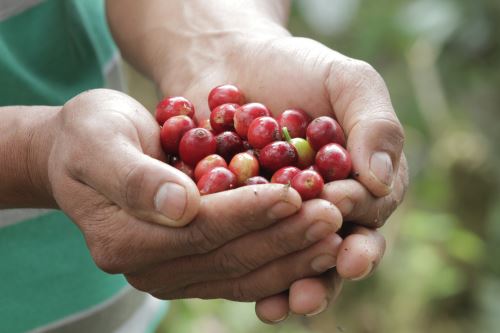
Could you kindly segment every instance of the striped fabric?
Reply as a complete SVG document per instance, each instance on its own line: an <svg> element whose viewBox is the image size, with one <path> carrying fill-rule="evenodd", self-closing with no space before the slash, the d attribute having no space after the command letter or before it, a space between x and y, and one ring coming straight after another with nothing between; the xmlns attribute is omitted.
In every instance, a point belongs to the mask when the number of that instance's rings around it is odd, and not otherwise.
<svg viewBox="0 0 500 333"><path fill-rule="evenodd" d="M165 313L166 304L130 287L122 275L108 275L97 269L86 247L82 234L69 218L59 211L34 209L0 210L0 333L35 332L144 332L153 331L155 322ZM103 0L0 0L0 106L11 105L60 105L73 96L87 89L105 86L122 88L117 65L119 58L108 32L105 22Z"/></svg>

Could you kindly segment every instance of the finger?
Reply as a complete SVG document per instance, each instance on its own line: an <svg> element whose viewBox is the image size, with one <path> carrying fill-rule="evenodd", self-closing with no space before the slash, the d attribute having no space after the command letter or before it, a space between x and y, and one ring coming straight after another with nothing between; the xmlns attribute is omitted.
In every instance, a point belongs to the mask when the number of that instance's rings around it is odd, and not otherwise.
<svg viewBox="0 0 500 333"><path fill-rule="evenodd" d="M343 241L340 248L337 260L337 271L341 277L352 280L359 280L364 278L371 274L380 261L385 251L385 239L378 231L359 226L355 226L350 233Z"/></svg>
<svg viewBox="0 0 500 333"><path fill-rule="evenodd" d="M305 202L299 212L271 227L246 235L207 254L183 257L165 263L149 271L145 274L139 274L136 278L130 277L129 282L147 292L154 292L156 288L165 290L167 286L172 286L172 289L200 282L239 277L257 269L274 260L303 249L335 233L341 227L341 218L340 213L335 206L324 200L316 199Z"/></svg>
<svg viewBox="0 0 500 333"><path fill-rule="evenodd" d="M159 298L173 299L180 298L190 298L194 297L207 299L216 298L223 298L238 301L253 301L285 291L293 281L309 276L313 276L322 273L335 266L336 258L341 239L337 234L333 234L308 249L292 254L268 264L258 270L246 275L241 278L200 283L188 286L179 291L163 293L160 291L152 295Z"/></svg>
<svg viewBox="0 0 500 333"><path fill-rule="evenodd" d="M61 188L65 189L64 195L74 195L80 199L73 207L66 207L72 219L76 221L86 237L87 244L98 267L109 273L132 273L150 269L159 263L181 257L208 252L251 230L257 230L277 221L280 214L292 214L300 208L301 202L297 192L282 185L260 186L255 195L255 189L249 186L235 190L232 195L223 194L219 201L216 195L204 196L200 206L200 213L189 226L182 228L166 228L161 225L146 222L131 215L88 186L69 178Z"/></svg>
<svg viewBox="0 0 500 333"><path fill-rule="evenodd" d="M330 93L331 104L340 123L346 132L347 138L347 147L352 159L354 176L377 197L385 196L391 192L395 176L401 157L404 139L404 131L394 111L387 88L383 80L373 67L362 61L350 59L342 61L333 61L327 82L327 88Z"/></svg>
<svg viewBox="0 0 500 333"><path fill-rule="evenodd" d="M146 109L136 101L124 94L107 90L92 91L92 98L87 98L85 94L68 102L65 108L73 111L64 113L66 118L75 117L75 119L65 119L71 133L65 151L69 151L68 172L75 179L90 186L126 211L137 218L171 226L182 226L190 222L198 212L200 197L197 187L192 180L180 171L156 159L163 157L159 139L159 127ZM93 108L97 110L106 110L100 113L99 123L95 121L95 114L90 112ZM75 154L82 154L87 158L83 159Z"/></svg>
<svg viewBox="0 0 500 333"><path fill-rule="evenodd" d="M267 184L241 187L233 190L207 195L202 198L202 207L196 218L189 226L186 231L194 246L198 251L192 253L205 253L223 245L231 240L250 232L265 228L299 211L302 204L301 198L297 191L288 186L280 184Z"/></svg>
<svg viewBox="0 0 500 333"><path fill-rule="evenodd" d="M289 293L289 304L292 312L299 315L313 316L319 314L325 310L329 305L333 303L339 294L342 288L342 280L334 268L318 277L307 278L296 281L291 285Z"/></svg>
<svg viewBox="0 0 500 333"><path fill-rule="evenodd" d="M287 291L279 294L267 297L256 302L255 307L255 311L258 318L263 322L269 324L275 324L280 322L284 320L288 317L289 313L288 295Z"/></svg>
<svg viewBox="0 0 500 333"><path fill-rule="evenodd" d="M345 220L369 227L376 228L381 227L388 218L402 201L407 187L408 181L407 167L406 160L403 155L400 163L397 177L395 182L393 191L389 195L379 198L373 196L362 184L355 180L349 179L331 182L325 185L324 189L320 197L331 202L339 208Z"/></svg>

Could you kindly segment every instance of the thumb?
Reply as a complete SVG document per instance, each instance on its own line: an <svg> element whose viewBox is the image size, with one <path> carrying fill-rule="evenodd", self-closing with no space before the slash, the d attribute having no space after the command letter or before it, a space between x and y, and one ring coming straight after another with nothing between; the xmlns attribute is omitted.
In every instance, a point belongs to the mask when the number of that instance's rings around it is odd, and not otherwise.
<svg viewBox="0 0 500 333"><path fill-rule="evenodd" d="M99 165L92 163L82 170L78 178L98 192L106 197L126 212L140 219L173 227L181 227L189 223L198 213L200 202L200 197L197 187L191 179L180 171L139 151L133 144L122 142L113 146L115 150L106 152L100 151L99 156Z"/></svg>
<svg viewBox="0 0 500 333"><path fill-rule="evenodd" d="M198 213L200 202L200 194L195 184L189 177L179 170L141 153L142 156L134 161L122 176L121 182L119 190L122 196L122 208L128 211L132 214L142 219L173 227L181 227L188 224Z"/></svg>
<svg viewBox="0 0 500 333"><path fill-rule="evenodd" d="M346 132L347 138L347 148L351 155L354 175L373 195L380 197L389 194L392 190L394 179L398 169L404 141L404 134L403 129L393 109L385 83L378 73L369 65L361 61L351 61L346 67L340 66L342 72L332 68L330 87L331 103L339 121Z"/></svg>

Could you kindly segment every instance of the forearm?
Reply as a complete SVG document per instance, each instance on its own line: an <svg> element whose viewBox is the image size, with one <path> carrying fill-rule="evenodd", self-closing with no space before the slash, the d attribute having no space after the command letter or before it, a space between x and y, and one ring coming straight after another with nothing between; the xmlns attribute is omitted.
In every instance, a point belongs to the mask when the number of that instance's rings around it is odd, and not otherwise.
<svg viewBox="0 0 500 333"><path fill-rule="evenodd" d="M47 175L47 163L51 133L47 125L60 108L40 106L29 107L25 106L12 106L8 107L0 107L0 209L6 208L29 207L52 207L56 206L49 189Z"/></svg>
<svg viewBox="0 0 500 333"><path fill-rule="evenodd" d="M230 54L238 51L234 46L237 39L250 35L288 35L287 31L283 28L287 20L289 8L289 0L270 1L264 0L237 0L233 1L215 0L164 1L160 0L139 1L129 0L107 0L107 13L111 31L125 58L157 83L164 93L184 88L180 82L189 82L203 69L225 61Z"/></svg>

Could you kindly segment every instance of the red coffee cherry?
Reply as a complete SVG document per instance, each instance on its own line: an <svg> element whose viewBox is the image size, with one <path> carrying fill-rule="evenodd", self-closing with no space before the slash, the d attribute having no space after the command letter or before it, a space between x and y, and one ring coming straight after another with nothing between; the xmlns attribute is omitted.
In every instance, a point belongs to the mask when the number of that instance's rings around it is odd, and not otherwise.
<svg viewBox="0 0 500 333"><path fill-rule="evenodd" d="M216 167L205 174L201 177L197 184L199 190L201 195L204 195L229 190L236 187L236 176L229 170L225 168L221 167Z"/></svg>
<svg viewBox="0 0 500 333"><path fill-rule="evenodd" d="M195 124L193 120L187 116L183 115L179 115L170 118L164 123L160 133L160 138L163 149L167 154L177 154L178 152L179 144L182 137L188 130L195 128Z"/></svg>
<svg viewBox="0 0 500 333"><path fill-rule="evenodd" d="M307 138L314 150L318 151L325 145L331 143L336 143L342 146L345 146L345 138L344 133L342 129L338 123L332 118L327 116L323 116L313 120L309 125L306 132Z"/></svg>
<svg viewBox="0 0 500 333"><path fill-rule="evenodd" d="M268 144L272 142L281 140L280 129L277 121L271 117L265 116L254 119L250 124L247 134L248 141L251 146L255 148L260 149L264 147Z"/></svg>
<svg viewBox="0 0 500 333"><path fill-rule="evenodd" d="M236 131L241 138L246 139L249 126L251 122L255 119L259 117L267 116L271 116L269 109L264 105L260 103L250 103L240 106L236 111L234 117L234 126Z"/></svg>
<svg viewBox="0 0 500 333"><path fill-rule="evenodd" d="M326 182L337 180L346 179L350 174L352 167L351 159L349 153L341 146L335 143L331 143L326 145L318 151L315 161L316 166Z"/></svg>
<svg viewBox="0 0 500 333"><path fill-rule="evenodd" d="M214 135L209 131L205 129L201 128L195 128L186 132L183 136L180 142L179 149L179 153L180 157L183 161L191 166L195 166L200 160L207 156L216 152L216 143Z"/></svg>
<svg viewBox="0 0 500 333"><path fill-rule="evenodd" d="M172 97L165 98L158 103L156 109L156 119L160 126L164 124L166 120L174 116L183 115L193 118L195 112L195 108L191 102L185 98L180 96Z"/></svg>
<svg viewBox="0 0 500 333"><path fill-rule="evenodd" d="M217 106L228 103L234 103L240 105L245 104L245 96L236 86L228 84L224 84L226 85L221 85L214 88L210 91L208 98L208 102L210 110L214 110Z"/></svg>
<svg viewBox="0 0 500 333"><path fill-rule="evenodd" d="M267 170L272 172L285 166L292 166L296 164L297 160L297 153L294 147L290 144L286 142L282 141L277 141L269 144L264 147L259 153L259 161L262 167Z"/></svg>
<svg viewBox="0 0 500 333"><path fill-rule="evenodd" d="M315 198L319 196L322 191L324 186L324 182L320 174L312 170L303 170L294 177L291 182L292 187L297 190L303 200L307 200Z"/></svg>
<svg viewBox="0 0 500 333"><path fill-rule="evenodd" d="M235 112L240 105L232 103L227 103L218 106L211 112L210 117L210 121L211 127L215 133L220 133L224 131L234 131L234 116Z"/></svg>

